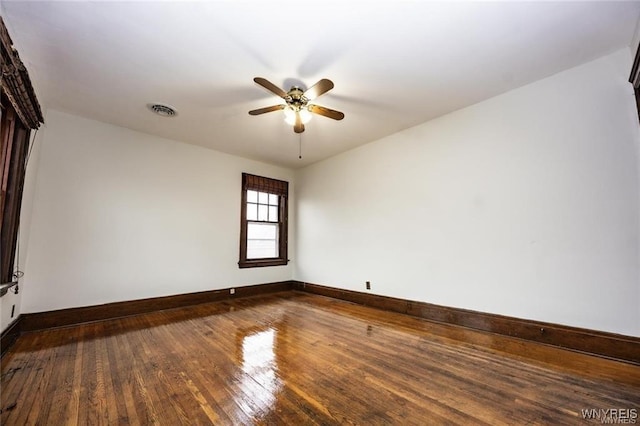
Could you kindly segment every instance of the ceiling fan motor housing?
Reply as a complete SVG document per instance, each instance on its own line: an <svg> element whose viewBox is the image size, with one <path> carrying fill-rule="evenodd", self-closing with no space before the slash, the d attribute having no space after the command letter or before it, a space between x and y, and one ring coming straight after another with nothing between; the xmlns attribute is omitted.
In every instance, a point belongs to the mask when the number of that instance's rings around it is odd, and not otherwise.
<svg viewBox="0 0 640 426"><path fill-rule="evenodd" d="M294 86L289 91L285 100L288 106L297 111L307 106L308 100L304 95L304 91L301 88Z"/></svg>

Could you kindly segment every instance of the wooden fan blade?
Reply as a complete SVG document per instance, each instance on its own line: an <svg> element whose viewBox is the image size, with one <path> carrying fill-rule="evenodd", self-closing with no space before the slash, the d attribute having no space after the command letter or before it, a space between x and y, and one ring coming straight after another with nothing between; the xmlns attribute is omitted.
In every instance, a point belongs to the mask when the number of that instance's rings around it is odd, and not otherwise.
<svg viewBox="0 0 640 426"><path fill-rule="evenodd" d="M249 111L250 116L251 115L258 115L266 113L275 111L282 110L287 106L283 104L281 105L276 105L262 108L254 110Z"/></svg>
<svg viewBox="0 0 640 426"><path fill-rule="evenodd" d="M294 127L294 132L296 133L300 133L304 132L305 128L303 122L302 124L301 118L299 112L296 112L296 121Z"/></svg>
<svg viewBox="0 0 640 426"><path fill-rule="evenodd" d="M269 81L263 78L259 77L255 77L254 82L260 85L271 92L282 98L286 98L287 94L285 91Z"/></svg>
<svg viewBox="0 0 640 426"><path fill-rule="evenodd" d="M327 79L322 79L306 91L304 92L304 96L309 100L313 100L332 89L334 85L332 81Z"/></svg>
<svg viewBox="0 0 640 426"><path fill-rule="evenodd" d="M312 112L335 120L341 120L344 118L344 114L342 112L331 109L317 105L309 105L308 110Z"/></svg>

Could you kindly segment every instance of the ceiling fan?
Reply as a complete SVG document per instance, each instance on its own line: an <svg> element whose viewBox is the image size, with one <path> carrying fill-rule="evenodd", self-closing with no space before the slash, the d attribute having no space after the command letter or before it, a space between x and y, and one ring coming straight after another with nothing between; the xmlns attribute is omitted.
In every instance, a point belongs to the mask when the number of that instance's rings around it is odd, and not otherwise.
<svg viewBox="0 0 640 426"><path fill-rule="evenodd" d="M269 91L282 98L286 104L280 104L249 111L249 115L257 115L280 110L284 110L285 116L285 121L294 126L294 133L302 133L305 129L304 124L310 120L312 112L335 120L342 120L345 115L341 112L314 104L308 103L330 90L334 87L333 81L326 79L322 79L305 91L298 87L294 86L287 92L265 79L257 76L254 81Z"/></svg>

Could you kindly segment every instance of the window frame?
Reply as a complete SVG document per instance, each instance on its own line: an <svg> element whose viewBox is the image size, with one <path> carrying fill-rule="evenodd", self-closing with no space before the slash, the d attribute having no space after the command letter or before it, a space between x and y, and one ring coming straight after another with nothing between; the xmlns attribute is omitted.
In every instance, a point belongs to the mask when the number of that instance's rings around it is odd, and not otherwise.
<svg viewBox="0 0 640 426"><path fill-rule="evenodd" d="M240 232L239 268L246 268L276 266L282 266L287 265L289 261L288 256L288 182L246 173L242 173L241 205L240 214L241 227ZM278 196L278 257L269 258L247 259L247 250L248 224L254 222L261 223L261 221L247 220L247 194L249 190L272 194ZM275 222L264 222L267 223L277 223Z"/></svg>
<svg viewBox="0 0 640 426"><path fill-rule="evenodd" d="M30 130L37 130L43 121L43 116L26 68L20 59L1 16L0 18L0 71L2 75L0 79L0 246L0 297L6 293L6 284L16 284L19 277L14 271L15 267L19 225L26 168L29 152Z"/></svg>
<svg viewBox="0 0 640 426"><path fill-rule="evenodd" d="M2 114L0 121L0 137L2 141L0 176L1 195L0 200L0 251L2 255L0 259L0 283L5 284L15 282L17 278L14 274L22 198L26 166L26 159L28 152L30 130L23 125L12 106L8 102L6 98L2 92L1 101Z"/></svg>

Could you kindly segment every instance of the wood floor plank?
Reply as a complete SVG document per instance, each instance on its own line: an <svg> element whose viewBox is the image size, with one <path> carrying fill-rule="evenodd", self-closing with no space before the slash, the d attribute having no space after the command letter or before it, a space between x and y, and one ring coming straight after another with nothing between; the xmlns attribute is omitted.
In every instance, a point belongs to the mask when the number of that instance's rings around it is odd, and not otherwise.
<svg viewBox="0 0 640 426"><path fill-rule="evenodd" d="M1 413L0 422L4 425L64 424L71 425L188 425L272 425L393 424L412 425L435 424L583 424L583 410L624 409L640 414L640 367L506 337L445 325L310 294L285 292L242 299L234 299L95 323L24 334L2 359L1 408L16 406Z"/></svg>
<svg viewBox="0 0 640 426"><path fill-rule="evenodd" d="M26 388L22 388L16 402L16 409L8 413L17 415L16 424L37 424L37 420L43 410L49 394L48 389L50 378L57 364L57 351L53 348L48 350L36 351L36 357L31 368L25 371L29 372L30 386ZM4 407L8 404L0 404ZM13 376L14 381L17 376ZM19 377L24 376L21 373Z"/></svg>
<svg viewBox="0 0 640 426"><path fill-rule="evenodd" d="M84 347L84 343L81 339L76 346L76 356L73 363L73 367L72 386L67 403L67 412L68 412L66 424L70 425L79 424L79 415L81 407L80 404L80 386L82 375L82 362L84 358L83 353Z"/></svg>
<svg viewBox="0 0 640 426"><path fill-rule="evenodd" d="M470 421L473 417L465 415L456 401L442 401L444 395L434 398L427 396L428 385L434 383L435 379L432 375L428 378L414 375L415 364L402 363L399 357L389 360L376 356L376 363L366 364L362 362L366 357L368 348L362 351L359 345L352 341L350 345L339 345L331 342L324 334L314 334L314 327L306 328L305 336L310 339L309 345L314 347L314 361L321 371L330 373L334 378L330 378L330 383L341 390L348 388L350 381L363 381L370 384L364 393L368 399L359 398L363 393L353 395L347 400L343 410L350 413L359 408L358 416L367 417L369 421L387 423L391 420L382 412L375 412L370 409L370 399L384 403L385 399L380 395L381 389L386 391L393 400L388 404L381 404L391 414L391 418L404 418L406 412L410 410L412 402L419 402L424 416L424 408L428 406L430 418L442 418L443 413L459 422ZM318 382L316 372L309 383ZM343 331L350 326L343 322L341 326ZM326 398L330 399L333 393L329 392ZM332 360L328 365L324 360ZM437 385L438 389L444 385ZM482 419L476 418L476 422ZM319 329L325 330L324 326Z"/></svg>
<svg viewBox="0 0 640 426"><path fill-rule="evenodd" d="M50 382L47 399L45 400L47 409L41 410L38 421L39 424L58 424L62 425L68 423L68 408L69 394L72 394L74 389L73 382L75 363L74 361L77 356L77 349L78 343L70 343L58 347L59 354L57 364Z"/></svg>

